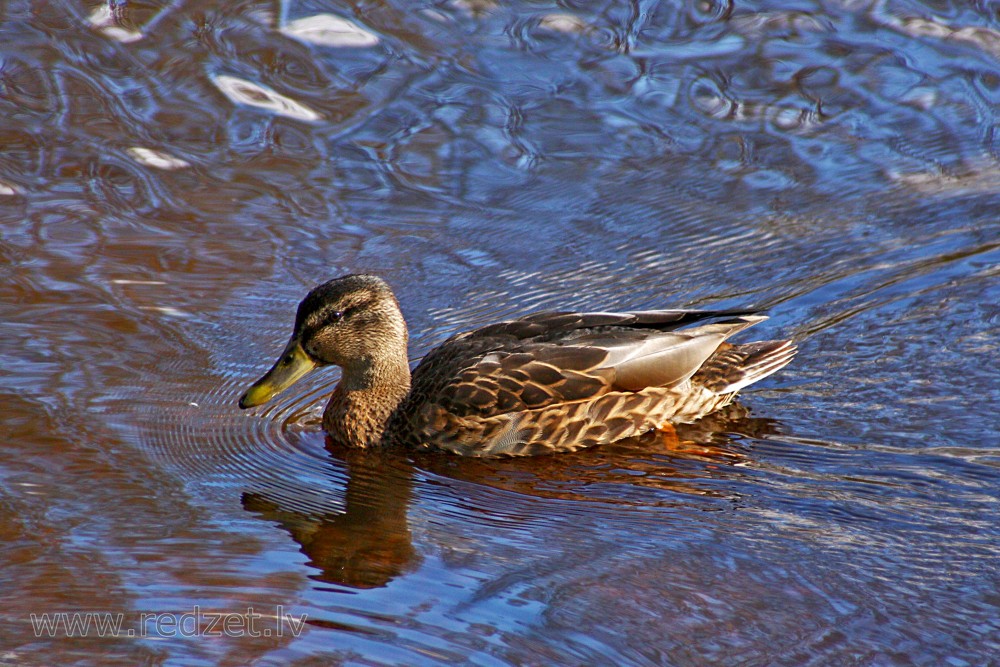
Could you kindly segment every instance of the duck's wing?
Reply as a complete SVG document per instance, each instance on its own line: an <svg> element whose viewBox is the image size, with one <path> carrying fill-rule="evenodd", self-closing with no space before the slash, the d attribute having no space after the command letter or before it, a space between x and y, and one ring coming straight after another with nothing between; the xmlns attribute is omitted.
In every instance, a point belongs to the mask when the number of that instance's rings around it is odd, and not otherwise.
<svg viewBox="0 0 1000 667"><path fill-rule="evenodd" d="M411 401L430 404L455 417L484 418L514 412L537 409L559 403L592 400L610 392L633 392L654 386L669 387L689 379L729 336L767 318L742 311L683 311L674 310L624 313L548 313L497 324L454 337L428 355L413 373ZM679 330L680 326L721 317L721 321Z"/></svg>
<svg viewBox="0 0 1000 667"><path fill-rule="evenodd" d="M566 311L537 313L520 318L489 325L457 335L450 340L504 337L511 337L518 340L541 339L556 339L583 330L589 331L606 327L618 327L667 331L699 322L726 317L736 317L755 314L759 311L747 309L707 310L672 309L666 310L634 311L621 313L609 312L572 312Z"/></svg>

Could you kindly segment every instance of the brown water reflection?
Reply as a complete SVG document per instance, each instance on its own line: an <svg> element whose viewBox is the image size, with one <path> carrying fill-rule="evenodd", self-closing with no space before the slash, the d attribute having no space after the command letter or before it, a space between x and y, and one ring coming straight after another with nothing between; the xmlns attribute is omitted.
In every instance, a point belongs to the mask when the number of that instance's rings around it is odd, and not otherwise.
<svg viewBox="0 0 1000 667"><path fill-rule="evenodd" d="M396 577L413 569L419 562L413 547L407 517L412 486L413 468L406 459L381 452L345 451L343 455L348 479L344 495L344 510L317 516L292 509L283 509L279 501L272 501L257 492L243 495L243 507L265 519L278 522L302 548L302 552L309 557L309 565L321 571L313 577L320 581L363 589L383 586Z"/></svg>
<svg viewBox="0 0 1000 667"><path fill-rule="evenodd" d="M988 4L951 2L609 2L594 6L513 2L50 2L12 1L0 8L0 664L744 664L985 665L1000 656L1000 532L995 518L1000 486L1000 346L1000 105L999 16ZM502 462L328 452L315 414L336 375L320 375L257 415L239 414L233 401L285 334L296 302L316 282L352 271L377 271L392 284L411 326L414 361L450 333L536 309L759 306L770 311L759 337L793 336L802 350L794 364L743 397L751 412L667 443L644 441L557 458ZM139 615L189 613L195 606L211 612L309 615L301 636L178 636ZM124 633L79 637L36 632L30 614L88 611L122 614Z"/></svg>

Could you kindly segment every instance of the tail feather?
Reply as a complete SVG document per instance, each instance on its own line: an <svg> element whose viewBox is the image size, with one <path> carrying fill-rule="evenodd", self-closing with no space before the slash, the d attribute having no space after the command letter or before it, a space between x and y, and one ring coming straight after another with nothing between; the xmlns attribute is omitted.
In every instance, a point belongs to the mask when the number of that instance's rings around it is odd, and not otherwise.
<svg viewBox="0 0 1000 667"><path fill-rule="evenodd" d="M797 352L797 348L787 339L777 341L761 341L738 345L724 345L709 359L692 379L719 395L734 393L778 371L790 362Z"/></svg>

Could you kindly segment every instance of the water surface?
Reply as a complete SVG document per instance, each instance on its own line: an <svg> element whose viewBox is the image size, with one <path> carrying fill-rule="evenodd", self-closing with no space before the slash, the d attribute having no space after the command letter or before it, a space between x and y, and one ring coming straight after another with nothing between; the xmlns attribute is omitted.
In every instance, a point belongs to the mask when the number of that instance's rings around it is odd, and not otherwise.
<svg viewBox="0 0 1000 667"><path fill-rule="evenodd" d="M608 2L595 5L457 0L425 3L205 2L7 3L0 7L0 354L3 447L0 451L0 664L322 664L989 665L1000 655L1000 382L1000 17L992 5L955 2ZM259 411L239 412L235 400L282 349L299 299L317 282L358 270L379 273L394 286L410 324L413 360L453 332L529 311L554 308L761 307L773 317L753 330L758 338L794 337L801 350L793 365L745 393L741 405L665 439L651 437L570 455L499 461L337 451L325 444L317 418L337 371L318 374ZM277 614L279 609L308 621L299 635L187 636L141 618L141 614ZM35 636L29 616L57 612L122 613L119 636Z"/></svg>

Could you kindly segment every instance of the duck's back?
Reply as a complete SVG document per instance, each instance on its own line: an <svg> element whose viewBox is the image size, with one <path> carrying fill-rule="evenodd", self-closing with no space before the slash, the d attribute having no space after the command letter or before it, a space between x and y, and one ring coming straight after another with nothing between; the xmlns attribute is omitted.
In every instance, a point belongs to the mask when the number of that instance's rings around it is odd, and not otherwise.
<svg viewBox="0 0 1000 667"><path fill-rule="evenodd" d="M394 413L386 435L416 447L441 449L469 456L527 455L573 450L635 436L669 422L692 421L731 401L736 390L777 370L789 361L795 349L786 340L754 344L751 351L723 343L727 337L766 318L743 311L694 311L672 310L623 313L542 313L456 335L428 354L413 372L410 394ZM696 375L704 367L705 382Z"/></svg>

